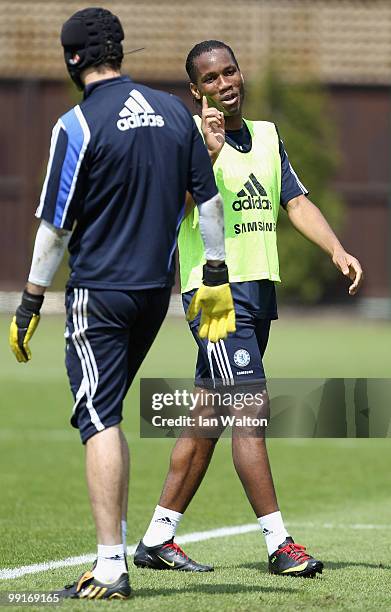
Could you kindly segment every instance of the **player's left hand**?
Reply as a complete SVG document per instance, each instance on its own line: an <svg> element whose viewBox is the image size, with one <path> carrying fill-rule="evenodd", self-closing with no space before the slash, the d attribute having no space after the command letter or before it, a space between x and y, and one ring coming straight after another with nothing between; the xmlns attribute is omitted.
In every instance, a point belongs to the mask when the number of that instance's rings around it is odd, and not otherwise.
<svg viewBox="0 0 391 612"><path fill-rule="evenodd" d="M354 257L341 248L334 251L332 259L335 266L346 276L350 278L354 282L349 287L349 294L354 295L356 294L363 281L363 271L359 261Z"/></svg>
<svg viewBox="0 0 391 612"><path fill-rule="evenodd" d="M230 287L228 283L228 271L225 265L220 268L213 268L207 264L204 267L203 283L194 295L187 311L186 317L188 321L193 320L201 310L201 319L198 333L201 338L207 338L211 342L217 342L222 339L226 338L227 334L235 332L236 328L235 321L235 311Z"/></svg>
<svg viewBox="0 0 391 612"><path fill-rule="evenodd" d="M39 313L44 299L43 295L34 295L24 291L21 304L18 307L10 325L9 344L18 362L28 362L31 358L31 351L29 347L29 342L37 327L40 319Z"/></svg>
<svg viewBox="0 0 391 612"><path fill-rule="evenodd" d="M227 337L227 334L236 331L235 320L235 314L231 292L229 284L226 284L213 287L206 286L202 284L193 297L186 314L186 318L190 321L194 319L201 309L201 317L199 329L199 334L200 338L208 338L209 341L214 343Z"/></svg>

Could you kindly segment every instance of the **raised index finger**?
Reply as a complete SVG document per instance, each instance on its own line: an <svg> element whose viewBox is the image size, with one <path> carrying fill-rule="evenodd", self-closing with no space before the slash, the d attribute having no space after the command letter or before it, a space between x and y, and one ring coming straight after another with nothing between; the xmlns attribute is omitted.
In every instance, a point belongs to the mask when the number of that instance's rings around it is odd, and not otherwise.
<svg viewBox="0 0 391 612"><path fill-rule="evenodd" d="M206 96L203 96L202 99L202 111L205 111L209 108L208 103Z"/></svg>

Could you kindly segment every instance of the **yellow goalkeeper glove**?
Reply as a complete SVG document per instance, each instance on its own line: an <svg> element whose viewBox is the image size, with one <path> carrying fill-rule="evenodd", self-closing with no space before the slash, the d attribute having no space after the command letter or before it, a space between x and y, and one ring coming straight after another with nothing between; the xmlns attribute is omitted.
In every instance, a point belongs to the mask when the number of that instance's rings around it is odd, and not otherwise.
<svg viewBox="0 0 391 612"><path fill-rule="evenodd" d="M25 290L23 294L21 303L17 309L10 326L9 344L18 362L28 362L31 358L31 353L28 344L38 325L40 318L39 312L44 299L44 295L34 295L29 293Z"/></svg>
<svg viewBox="0 0 391 612"><path fill-rule="evenodd" d="M231 291L228 282L228 270L226 265L224 264L216 268L205 263L203 270L203 283L194 295L186 313L186 317L189 322L195 319L201 309L201 317L199 329L199 337L206 338L212 342L217 342L221 339L226 338L228 333L235 332L236 328L235 323L235 314Z"/></svg>

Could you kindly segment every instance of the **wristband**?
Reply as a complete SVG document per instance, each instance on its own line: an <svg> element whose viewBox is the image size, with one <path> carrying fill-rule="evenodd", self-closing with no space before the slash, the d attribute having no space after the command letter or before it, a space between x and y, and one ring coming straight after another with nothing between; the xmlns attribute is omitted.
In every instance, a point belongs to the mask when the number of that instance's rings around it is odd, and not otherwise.
<svg viewBox="0 0 391 612"><path fill-rule="evenodd" d="M203 267L203 284L206 286L217 286L229 283L228 272L228 268L226 264L222 262L218 267L214 267L206 263Z"/></svg>
<svg viewBox="0 0 391 612"><path fill-rule="evenodd" d="M37 295L29 293L27 290L24 290L21 302L21 306L27 311L34 314L39 315L41 307L43 303L44 299L44 295Z"/></svg>

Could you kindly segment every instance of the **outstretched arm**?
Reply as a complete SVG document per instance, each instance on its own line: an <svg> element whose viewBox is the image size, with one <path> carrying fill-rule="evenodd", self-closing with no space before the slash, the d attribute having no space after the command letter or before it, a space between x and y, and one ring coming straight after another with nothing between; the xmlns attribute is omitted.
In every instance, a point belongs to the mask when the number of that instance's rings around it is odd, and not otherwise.
<svg viewBox="0 0 391 612"><path fill-rule="evenodd" d="M363 280L363 272L359 261L345 250L320 210L304 195L299 195L288 202L286 207L289 218L294 227L304 236L312 242L324 250L331 258L334 264L342 273L353 281L349 288L349 294L352 295L356 294Z"/></svg>

